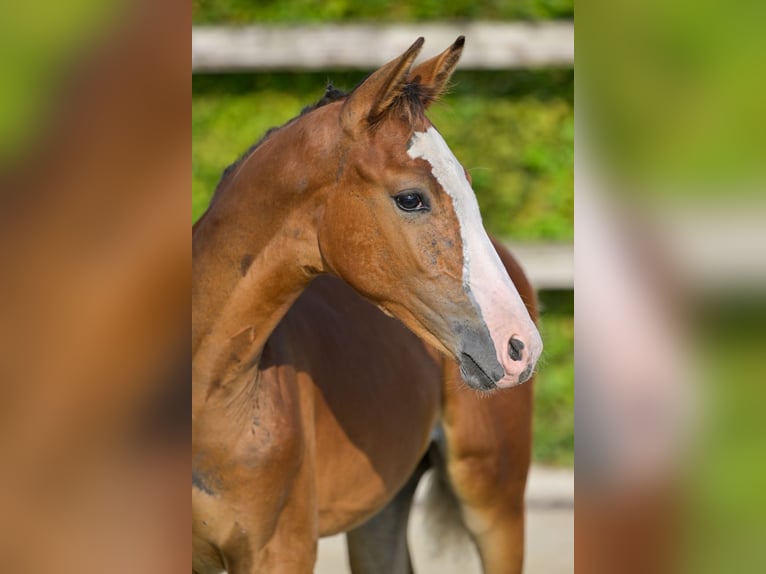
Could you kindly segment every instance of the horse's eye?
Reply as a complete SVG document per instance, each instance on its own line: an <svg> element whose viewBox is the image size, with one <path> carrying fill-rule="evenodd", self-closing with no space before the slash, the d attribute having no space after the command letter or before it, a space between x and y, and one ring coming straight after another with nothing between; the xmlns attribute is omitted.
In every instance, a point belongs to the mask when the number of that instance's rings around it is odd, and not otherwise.
<svg viewBox="0 0 766 574"><path fill-rule="evenodd" d="M403 192L394 198L399 209L409 212L427 210L428 208L421 195L416 192Z"/></svg>

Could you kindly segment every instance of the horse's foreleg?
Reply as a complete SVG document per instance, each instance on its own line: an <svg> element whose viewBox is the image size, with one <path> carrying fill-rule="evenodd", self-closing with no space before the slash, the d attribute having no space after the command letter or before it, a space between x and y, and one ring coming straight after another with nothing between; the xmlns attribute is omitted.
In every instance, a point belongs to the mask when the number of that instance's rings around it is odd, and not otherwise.
<svg viewBox="0 0 766 574"><path fill-rule="evenodd" d="M496 501L496 507L482 506L474 506L468 503L463 503L462 507L467 527L475 540L485 574L520 574L523 568L524 548L525 515L523 501L519 501L515 496L509 499Z"/></svg>
<svg viewBox="0 0 766 574"><path fill-rule="evenodd" d="M297 540L290 536L277 536L266 546L261 549L252 557L245 557L241 555L227 564L227 574L311 574L314 570L317 553L317 542L316 538L308 540L303 537Z"/></svg>
<svg viewBox="0 0 766 574"><path fill-rule="evenodd" d="M269 540L262 544L248 534L260 527L253 522L252 528L240 522L231 536L231 546L226 550L235 550L226 552L226 569L229 574L311 574L314 570L317 554L317 529L316 508L312 496L306 496L308 490L299 483L290 492L288 501L279 516L275 531Z"/></svg>
<svg viewBox="0 0 766 574"><path fill-rule="evenodd" d="M428 468L428 462L424 458L404 486L385 507L369 520L346 535L349 561L353 574L409 574L413 572L407 540L407 525L412 503L419 480Z"/></svg>
<svg viewBox="0 0 766 574"><path fill-rule="evenodd" d="M222 549L228 574L311 574L314 570L317 553L318 531L318 515L314 463L314 458L307 451L295 473L284 470L262 476L251 482L248 474L241 482L240 496L231 506L237 510L228 522L231 526L225 534Z"/></svg>

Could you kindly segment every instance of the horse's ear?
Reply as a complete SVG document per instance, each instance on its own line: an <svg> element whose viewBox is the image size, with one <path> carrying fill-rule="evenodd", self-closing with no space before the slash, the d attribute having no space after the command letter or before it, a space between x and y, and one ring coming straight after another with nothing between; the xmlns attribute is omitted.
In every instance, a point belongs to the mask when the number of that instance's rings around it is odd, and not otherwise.
<svg viewBox="0 0 766 574"><path fill-rule="evenodd" d="M394 60L388 63L373 73L353 91L347 99L342 110L342 115L344 126L353 131L361 125L367 126L370 122L374 121L382 115L402 92L411 66L423 46L424 38L420 36L406 52Z"/></svg>
<svg viewBox="0 0 766 574"><path fill-rule="evenodd" d="M445 89L462 53L465 41L465 36L459 36L455 42L442 53L418 65L409 74L408 81L417 83L424 87L422 99L424 104L428 105L437 99Z"/></svg>

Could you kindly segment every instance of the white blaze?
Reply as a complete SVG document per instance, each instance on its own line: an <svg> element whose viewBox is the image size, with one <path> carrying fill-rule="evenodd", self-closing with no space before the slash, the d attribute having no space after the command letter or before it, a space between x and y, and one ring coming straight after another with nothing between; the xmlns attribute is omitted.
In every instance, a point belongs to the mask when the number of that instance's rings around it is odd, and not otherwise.
<svg viewBox="0 0 766 574"><path fill-rule="evenodd" d="M477 200L463 168L435 127L430 127L427 131L414 133L408 153L411 158L422 158L431 165L433 175L444 190L451 198L460 228L463 252L463 283L467 294L473 301L486 324L495 345L497 357L506 372L503 386L513 384L505 379L516 376L526 368L527 361L511 362L508 355L508 343L511 336L516 336L524 342L531 363L536 361L542 349L542 343L538 332L518 292L507 273L484 228Z"/></svg>

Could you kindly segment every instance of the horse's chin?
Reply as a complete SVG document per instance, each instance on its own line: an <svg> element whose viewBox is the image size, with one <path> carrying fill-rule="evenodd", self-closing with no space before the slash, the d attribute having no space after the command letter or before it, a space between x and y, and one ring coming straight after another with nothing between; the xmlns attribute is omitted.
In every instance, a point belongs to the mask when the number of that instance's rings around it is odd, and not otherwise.
<svg viewBox="0 0 766 574"><path fill-rule="evenodd" d="M470 355L466 353L462 353L458 361L461 374L465 383L469 386L477 390L484 391L490 391L497 388L498 374L502 380L502 374L495 371L489 372L478 362Z"/></svg>

